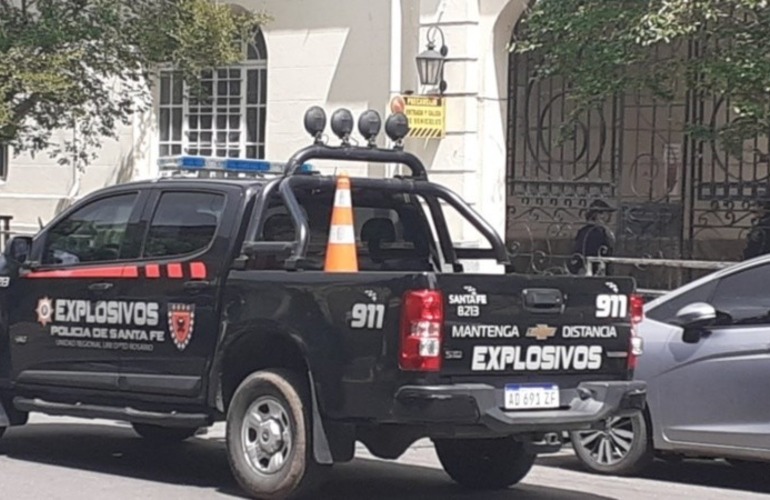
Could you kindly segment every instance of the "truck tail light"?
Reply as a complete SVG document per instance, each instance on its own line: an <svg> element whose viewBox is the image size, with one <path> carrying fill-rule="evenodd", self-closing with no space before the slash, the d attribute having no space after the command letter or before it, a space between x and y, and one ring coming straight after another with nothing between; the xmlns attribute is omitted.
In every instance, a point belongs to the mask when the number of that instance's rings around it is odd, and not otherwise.
<svg viewBox="0 0 770 500"><path fill-rule="evenodd" d="M436 372L440 370L442 365L442 347L444 323L443 293L438 290L412 290L406 292L403 298L400 338L400 348L399 365L402 370L407 371Z"/></svg>
<svg viewBox="0 0 770 500"><path fill-rule="evenodd" d="M628 370L633 370L637 367L638 358L643 352L643 339L638 336L638 326L644 318L644 298L640 295L632 294L629 298L629 307L631 330L631 334L629 342L629 348L627 362Z"/></svg>

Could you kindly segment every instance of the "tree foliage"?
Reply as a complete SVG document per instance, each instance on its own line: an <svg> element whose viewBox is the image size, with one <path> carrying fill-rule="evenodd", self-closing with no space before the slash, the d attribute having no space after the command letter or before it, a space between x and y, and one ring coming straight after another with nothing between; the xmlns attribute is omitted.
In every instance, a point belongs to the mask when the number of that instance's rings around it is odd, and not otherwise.
<svg viewBox="0 0 770 500"><path fill-rule="evenodd" d="M18 151L38 151L47 148L63 162L73 160L86 161L105 136L115 136L118 123L128 123L132 114L148 105L153 74L162 64L173 63L189 82L195 83L202 69L230 64L240 59L241 54L235 42L247 40L268 17L262 13L236 13L227 5L210 0L0 0L0 142L10 143ZM69 131L64 141L52 140L52 134L59 129Z"/></svg>
<svg viewBox="0 0 770 500"><path fill-rule="evenodd" d="M514 51L537 54L538 67L537 78L559 75L569 81L575 108L572 118L598 103L620 93L637 92L659 99L674 99L687 89L700 95L723 97L729 101L734 120L711 129L687 130L704 138L721 140L727 148L737 154L744 140L770 134L770 2L766 0L537 0L510 48Z"/></svg>

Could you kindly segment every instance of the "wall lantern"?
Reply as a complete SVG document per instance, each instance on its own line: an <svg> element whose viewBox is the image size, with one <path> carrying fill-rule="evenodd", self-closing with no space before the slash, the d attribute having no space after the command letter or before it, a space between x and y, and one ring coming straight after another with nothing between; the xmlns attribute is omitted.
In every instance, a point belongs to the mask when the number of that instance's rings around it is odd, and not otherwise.
<svg viewBox="0 0 770 500"><path fill-rule="evenodd" d="M431 26L427 32L427 49L416 56L416 60L420 84L426 86L438 86L441 94L446 90L447 85L443 78L443 71L448 49L445 44L443 31L437 26ZM437 33L441 38L441 47L437 52L435 40Z"/></svg>

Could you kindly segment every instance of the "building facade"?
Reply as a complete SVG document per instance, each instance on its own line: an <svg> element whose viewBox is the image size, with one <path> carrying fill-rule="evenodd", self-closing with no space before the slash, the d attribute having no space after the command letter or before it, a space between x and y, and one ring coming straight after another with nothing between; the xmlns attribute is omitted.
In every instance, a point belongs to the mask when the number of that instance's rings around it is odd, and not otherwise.
<svg viewBox="0 0 770 500"><path fill-rule="evenodd" d="M565 140L559 139L569 107L567 83L556 79L537 82L533 77L537 55L513 56L507 48L529 3L525 0L347 0L343 9L337 0L238 0L238 8L264 10L274 18L244 49L241 64L214 70L204 76L204 87L216 100L216 107L186 99L182 83L171 70L162 72L154 91L154 107L147 113L135 116L132 125L119 130L118 139L106 142L97 159L82 173L60 166L43 155L0 159L0 215L11 215L13 231L32 232L74 199L105 185L156 176L160 155L189 154L251 157L282 161L309 142L301 121L306 108L316 104L330 112L344 106L357 115L369 108L388 115L391 98L406 93L434 93L418 84L415 56L425 49L428 28L440 26L449 51L445 66L447 131L443 139L407 139L406 148L423 159L433 180L456 190L500 232L517 255L518 270L539 273L585 272L586 265L574 256L585 252L640 257L738 260L757 220L756 201L767 197L768 165L766 140L748 144L744 158L729 157L717 145L689 138L684 131L691 125L715 125L730 119L728 103L718 97L697 95L685 88L676 102L660 103L646 95L622 95L582 117ZM479 234L450 216L454 239L470 246L480 244ZM395 166L357 165L348 169L352 175L393 175ZM693 56L692 47L672 47ZM323 163L320 167L332 171L339 166ZM63 137L77 131L61 131Z"/></svg>
<svg viewBox="0 0 770 500"><path fill-rule="evenodd" d="M215 109L185 99L182 85L172 72L163 72L154 92L154 109L119 131L117 140L106 141L97 159L82 173L58 165L45 155L11 157L0 191L0 213L13 216L12 228L23 233L37 230L40 218L44 223L70 201L102 186L155 175L158 156L177 153L265 158L284 162L295 150L310 143L301 123L308 106L320 105L330 112L344 106L356 115L371 107L386 116L391 98L405 92L433 92L419 87L414 57L426 47L426 29L437 24L442 29L449 51L445 69L447 108L447 133L444 139L409 139L406 148L421 157L431 171L432 179L456 190L482 212L502 234L505 230L505 186L508 43L514 23L524 8L524 0L350 0L342 9L336 0L240 0L238 7L265 10L272 18L250 47L244 47L242 64L207 73L204 85L217 99ZM361 166L351 168L351 174L385 175L394 167ZM459 225L457 237L472 243L474 236ZM62 136L76 132L61 131Z"/></svg>

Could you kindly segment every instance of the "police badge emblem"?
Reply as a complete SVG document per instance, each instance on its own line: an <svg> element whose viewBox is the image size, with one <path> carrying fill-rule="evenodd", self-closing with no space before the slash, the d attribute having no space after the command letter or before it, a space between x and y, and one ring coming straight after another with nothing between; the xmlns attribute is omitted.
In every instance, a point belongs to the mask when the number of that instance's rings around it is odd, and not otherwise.
<svg viewBox="0 0 770 500"><path fill-rule="evenodd" d="M44 327L52 321L53 313L53 300L47 297L40 298L38 301L37 307L35 311L37 314L37 321Z"/></svg>
<svg viewBox="0 0 770 500"><path fill-rule="evenodd" d="M173 341L177 348L182 351L186 348L190 341L193 333L195 314L194 316L195 306L192 304L169 303L168 308L168 314L169 330Z"/></svg>

